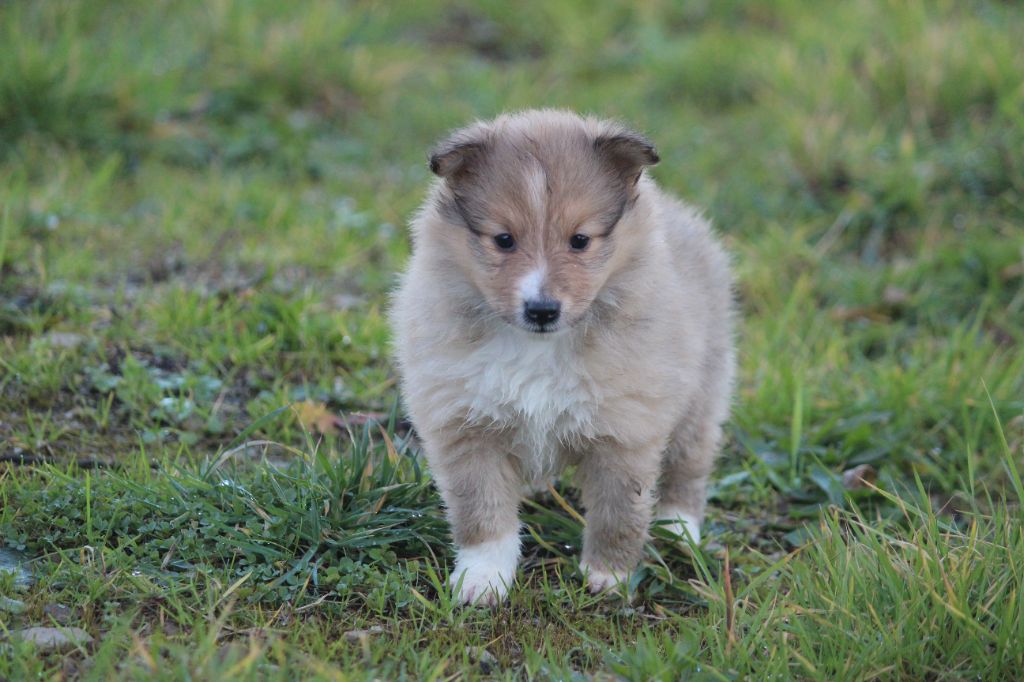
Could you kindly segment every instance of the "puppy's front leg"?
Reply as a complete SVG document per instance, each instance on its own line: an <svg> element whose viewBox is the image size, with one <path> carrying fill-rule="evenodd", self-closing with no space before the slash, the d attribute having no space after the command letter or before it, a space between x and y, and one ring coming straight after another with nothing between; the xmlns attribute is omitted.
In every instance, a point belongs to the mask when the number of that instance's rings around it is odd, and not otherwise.
<svg viewBox="0 0 1024 682"><path fill-rule="evenodd" d="M457 551L455 568L451 575L451 586L458 589L457 599L461 602L493 605L504 599L514 580L520 552L518 509L520 478L511 461L505 445L491 433L476 431L460 431L453 439L427 444L428 457L444 502Z"/></svg>
<svg viewBox="0 0 1024 682"><path fill-rule="evenodd" d="M650 525L659 470L660 446L653 445L637 448L627 448L612 442L601 442L580 460L578 472L586 521L581 565L591 591L598 592L624 581L640 560Z"/></svg>

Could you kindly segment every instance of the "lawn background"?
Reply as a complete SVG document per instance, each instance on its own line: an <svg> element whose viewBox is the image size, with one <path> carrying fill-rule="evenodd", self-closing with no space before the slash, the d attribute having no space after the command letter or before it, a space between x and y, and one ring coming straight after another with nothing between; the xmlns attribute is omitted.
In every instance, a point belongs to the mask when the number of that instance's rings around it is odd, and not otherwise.
<svg viewBox="0 0 1024 682"><path fill-rule="evenodd" d="M0 546L32 576L0 571L0 678L72 677L289 679L610 678L1012 679L1024 668L1023 550L1020 472L1024 458L1024 7L1011 2L574 2L67 2L0 2L0 458ZM448 130L476 118L533 106L558 106L620 118L650 135L663 160L651 173L665 188L706 209L735 257L742 311L740 384L706 529L711 542L692 562L660 537L632 585L633 602L585 594L576 571L580 530L571 485L525 506L527 557L510 604L497 611L453 608L442 589L450 563L446 525L400 414L384 316L388 291L410 251L405 226L430 181L425 150ZM8 634L31 625L81 626L94 640L67 652L43 655Z"/></svg>

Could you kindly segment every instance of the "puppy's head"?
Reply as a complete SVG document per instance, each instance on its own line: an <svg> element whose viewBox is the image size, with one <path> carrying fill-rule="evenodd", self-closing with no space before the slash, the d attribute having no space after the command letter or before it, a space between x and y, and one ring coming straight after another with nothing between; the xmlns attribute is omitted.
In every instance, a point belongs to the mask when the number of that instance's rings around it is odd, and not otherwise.
<svg viewBox="0 0 1024 682"><path fill-rule="evenodd" d="M484 298L489 310L511 325L539 334L567 329L583 317L612 272L623 237L618 227L635 207L642 169L659 161L653 145L642 136L611 122L583 118L571 113L546 110L510 115L459 130L437 147L430 156L430 169L443 180L437 195L437 210L454 248L453 259Z"/></svg>

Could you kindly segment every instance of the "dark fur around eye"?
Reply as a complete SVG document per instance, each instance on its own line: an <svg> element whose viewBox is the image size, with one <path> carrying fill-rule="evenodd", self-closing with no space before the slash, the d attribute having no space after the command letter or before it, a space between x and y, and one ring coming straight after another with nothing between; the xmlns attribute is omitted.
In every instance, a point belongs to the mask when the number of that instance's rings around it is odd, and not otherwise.
<svg viewBox="0 0 1024 682"><path fill-rule="evenodd" d="M575 234L570 239L570 246L573 250L580 251L585 250L590 241L590 237L582 234Z"/></svg>
<svg viewBox="0 0 1024 682"><path fill-rule="evenodd" d="M494 242L498 248L504 251L511 251L515 246L515 241L512 235L507 233L502 233L494 237Z"/></svg>

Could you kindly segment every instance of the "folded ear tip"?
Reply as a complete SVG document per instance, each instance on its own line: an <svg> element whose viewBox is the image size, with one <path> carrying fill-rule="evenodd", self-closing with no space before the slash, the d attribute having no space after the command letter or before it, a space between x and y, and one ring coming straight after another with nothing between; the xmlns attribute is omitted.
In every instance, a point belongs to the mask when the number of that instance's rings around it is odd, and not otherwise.
<svg viewBox="0 0 1024 682"><path fill-rule="evenodd" d="M430 154L428 162L429 168L434 175L440 175L441 167L440 155L436 153Z"/></svg>
<svg viewBox="0 0 1024 682"><path fill-rule="evenodd" d="M437 176L448 179L452 179L456 176L465 172L481 159L483 154L484 146L479 140L466 140L464 136L457 136L443 142L431 151L429 157L429 169Z"/></svg>
<svg viewBox="0 0 1024 682"><path fill-rule="evenodd" d="M595 149L613 164L624 177L631 177L645 166L651 166L656 164L660 161L660 157L653 143L648 140L644 135L627 129L617 129L608 134L598 136L593 142Z"/></svg>

